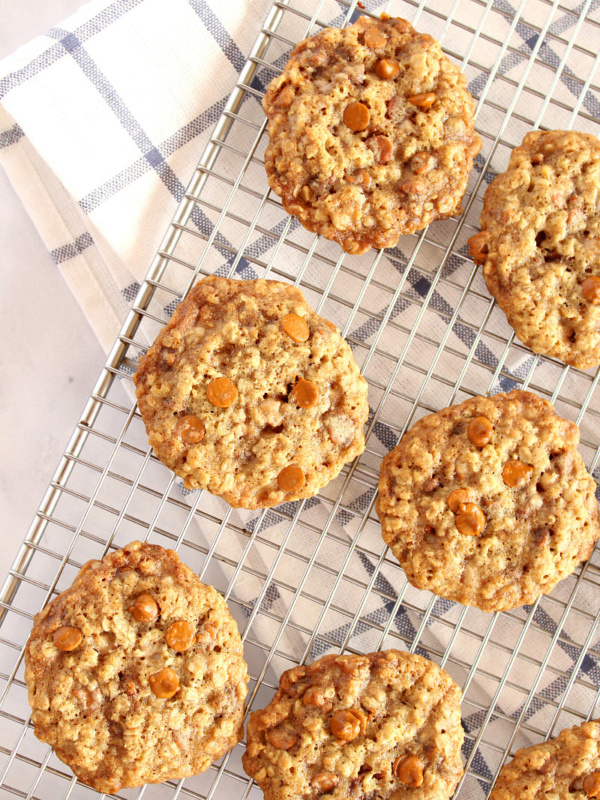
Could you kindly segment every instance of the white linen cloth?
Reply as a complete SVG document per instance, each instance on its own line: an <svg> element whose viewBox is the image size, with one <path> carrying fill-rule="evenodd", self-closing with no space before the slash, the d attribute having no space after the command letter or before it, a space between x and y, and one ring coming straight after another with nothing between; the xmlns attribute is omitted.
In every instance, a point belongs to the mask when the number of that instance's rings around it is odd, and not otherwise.
<svg viewBox="0 0 600 800"><path fill-rule="evenodd" d="M271 0L230 0L226 3L204 0L93 0L62 24L30 42L0 63L0 161L106 352L112 346L139 283L143 278L195 166L258 33Z"/></svg>

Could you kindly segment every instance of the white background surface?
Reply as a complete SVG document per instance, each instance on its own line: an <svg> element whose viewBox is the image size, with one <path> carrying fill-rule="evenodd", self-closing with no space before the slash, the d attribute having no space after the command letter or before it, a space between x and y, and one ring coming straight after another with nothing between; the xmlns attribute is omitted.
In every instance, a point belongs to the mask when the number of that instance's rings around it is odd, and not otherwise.
<svg viewBox="0 0 600 800"><path fill-rule="evenodd" d="M0 166L0 538L0 586L5 578L103 364L105 357L93 333ZM84 0L0 0L0 60L20 46L64 19L84 4Z"/></svg>

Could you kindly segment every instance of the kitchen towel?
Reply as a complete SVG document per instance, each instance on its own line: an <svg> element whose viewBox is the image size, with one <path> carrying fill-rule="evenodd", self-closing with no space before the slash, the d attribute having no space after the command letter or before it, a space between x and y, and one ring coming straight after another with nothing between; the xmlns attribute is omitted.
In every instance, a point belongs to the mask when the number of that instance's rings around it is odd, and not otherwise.
<svg viewBox="0 0 600 800"><path fill-rule="evenodd" d="M0 63L0 161L106 352L110 349L191 175L240 72L271 4L270 0L110 0L93 0L63 23L27 44Z"/></svg>

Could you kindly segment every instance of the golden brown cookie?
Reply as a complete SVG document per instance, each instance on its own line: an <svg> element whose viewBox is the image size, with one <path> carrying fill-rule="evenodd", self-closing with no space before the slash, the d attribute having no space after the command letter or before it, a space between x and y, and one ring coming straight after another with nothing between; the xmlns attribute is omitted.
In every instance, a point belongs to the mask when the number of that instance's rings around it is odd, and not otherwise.
<svg viewBox="0 0 600 800"><path fill-rule="evenodd" d="M600 189L600 141L593 135L572 131L534 131L526 135L521 146L514 149L506 172L496 177L486 191L481 218L481 232L470 239L470 250L477 264L482 264L487 287L505 313L518 338L536 353L553 356L570 365L584 369L600 365L600 212L598 204Z"/></svg>
<svg viewBox="0 0 600 800"><path fill-rule="evenodd" d="M443 800L450 797L463 772L460 754L463 738L460 710L461 691L445 671L423 657L394 650L389 650L365 655L325 656L307 667L300 666L283 673L278 690L266 709L252 712L247 725L247 750L243 758L243 767L263 790L266 800L290 800L326 798L332 800L362 800L367 797L382 800Z"/></svg>
<svg viewBox="0 0 600 800"><path fill-rule="evenodd" d="M486 611L507 610L530 602L549 591L590 555L600 534L600 516L595 494L596 486L577 451L579 431L576 425L559 417L550 403L529 392L516 390L506 394L474 398L420 419L382 461L379 485L378 511L383 535L413 586Z"/></svg>
<svg viewBox="0 0 600 800"><path fill-rule="evenodd" d="M271 82L262 103L269 120L265 164L270 186L281 198L287 212L297 217L303 226L338 242L349 253L359 254L369 249L395 246L399 236L425 227L430 221L458 214L474 157L482 143L474 131L474 103L461 70L442 53L441 45L428 35L416 32L406 20L384 16L380 20L363 17L345 29L327 28L296 45L282 74Z"/></svg>
<svg viewBox="0 0 600 800"><path fill-rule="evenodd" d="M573 728L562 730L556 739L516 751L513 760L503 767L488 800L582 800L598 797L600 793L600 722L592 721Z"/></svg>
<svg viewBox="0 0 600 800"><path fill-rule="evenodd" d="M152 446L159 459L184 479L186 488L203 488L226 499L233 507L258 508L312 496L365 448L363 427L368 415L367 385L337 327L312 311L296 287L268 280L232 280L211 276L200 281L178 308L141 362L135 375L139 408Z"/></svg>
<svg viewBox="0 0 600 800"><path fill-rule="evenodd" d="M201 582L173 551L154 545L135 542L96 561L90 561L82 568L71 587L56 597L37 615L25 651L26 677L35 735L53 747L58 757L70 767L82 782L103 793L193 775L203 771L240 741L248 676L237 626L219 592Z"/></svg>

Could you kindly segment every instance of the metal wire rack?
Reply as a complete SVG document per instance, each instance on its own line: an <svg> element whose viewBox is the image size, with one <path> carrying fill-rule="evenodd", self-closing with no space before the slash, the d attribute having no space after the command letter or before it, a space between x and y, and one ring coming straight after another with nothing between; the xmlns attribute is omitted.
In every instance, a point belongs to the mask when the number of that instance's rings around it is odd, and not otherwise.
<svg viewBox="0 0 600 800"><path fill-rule="evenodd" d="M552 400L559 413L581 426L581 454L598 480L600 469L600 373L582 372L533 354L519 343L487 293L479 271L467 255L466 240L476 229L484 187L507 164L509 151L530 128L574 128L597 134L600 115L599 0L522 0L517 8L506 0L395 0L358 9L354 0L275 0L249 57L69 443L5 585L0 606L0 796L45 800L94 797L32 732L23 673L23 648L35 613L54 595L69 586L80 565L138 537L178 549L183 560L223 593L240 626L251 675L249 705L262 708L269 700L283 670L329 651L365 652L389 646L424 654L447 669L462 688L465 774L457 792L461 798L485 798L502 763L519 747L535 743L596 714L600 694L600 560L597 551L589 562L532 606L493 616L414 590L384 546L373 509L380 459L420 416L477 394L525 386ZM299 284L313 307L340 326L370 384L370 414L366 452L315 498L257 513L234 509L205 493L190 493L151 455L131 389L131 376L139 356L198 277L212 272L243 277L268 276ZM267 188L262 157L266 125L259 101L268 82L283 67L291 46L323 25L346 25L360 13L401 15L437 38L465 72L478 103L476 124L484 143L469 183L462 217L437 223L388 251L353 257L302 229ZM118 793L122 798L261 798L241 767L242 743L200 777Z"/></svg>

